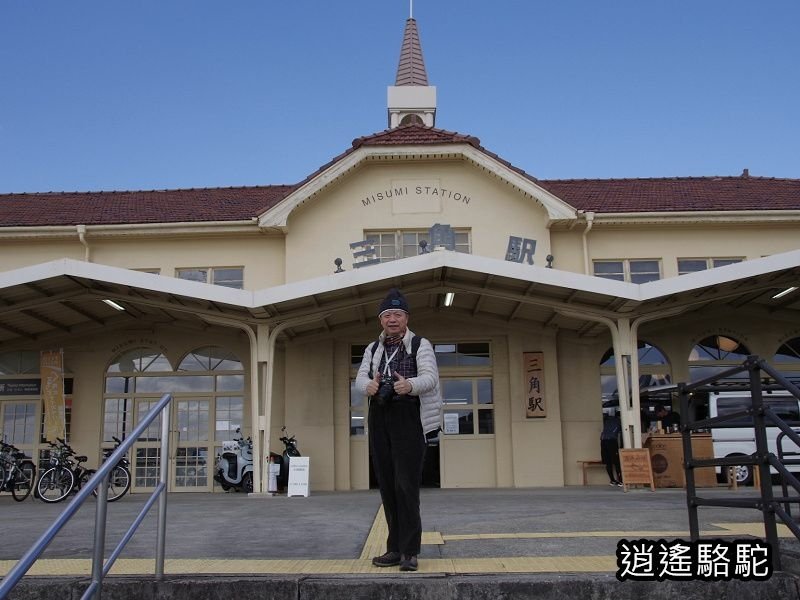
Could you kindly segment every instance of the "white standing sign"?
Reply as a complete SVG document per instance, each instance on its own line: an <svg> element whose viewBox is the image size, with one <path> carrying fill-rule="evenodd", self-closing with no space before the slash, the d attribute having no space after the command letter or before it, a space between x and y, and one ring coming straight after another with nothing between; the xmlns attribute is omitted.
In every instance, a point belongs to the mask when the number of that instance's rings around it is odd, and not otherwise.
<svg viewBox="0 0 800 600"><path fill-rule="evenodd" d="M298 496L309 497L309 457L290 457L289 462L287 497Z"/></svg>

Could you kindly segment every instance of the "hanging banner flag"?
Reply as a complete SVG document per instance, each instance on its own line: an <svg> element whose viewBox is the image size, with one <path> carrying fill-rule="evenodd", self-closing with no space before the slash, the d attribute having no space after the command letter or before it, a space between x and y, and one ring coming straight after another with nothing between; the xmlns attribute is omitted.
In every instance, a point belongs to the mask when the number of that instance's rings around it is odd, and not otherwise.
<svg viewBox="0 0 800 600"><path fill-rule="evenodd" d="M42 351L40 357L41 391L44 409L44 436L46 440L55 442L58 437L65 439L65 407L64 388L63 349L53 351Z"/></svg>
<svg viewBox="0 0 800 600"><path fill-rule="evenodd" d="M542 352L523 352L524 372L524 388L526 391L526 418L541 418L547 416L544 386L544 361Z"/></svg>

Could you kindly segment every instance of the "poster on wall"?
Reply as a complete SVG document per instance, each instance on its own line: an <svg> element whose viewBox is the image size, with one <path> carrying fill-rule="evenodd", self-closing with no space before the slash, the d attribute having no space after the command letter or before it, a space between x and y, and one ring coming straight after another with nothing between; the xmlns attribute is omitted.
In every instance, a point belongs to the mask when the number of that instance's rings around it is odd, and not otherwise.
<svg viewBox="0 0 800 600"><path fill-rule="evenodd" d="M458 413L444 413L444 434L459 434L459 417Z"/></svg>
<svg viewBox="0 0 800 600"><path fill-rule="evenodd" d="M524 389L526 390L526 418L542 418L547 416L546 407L544 382L543 375L544 371L543 352L523 352Z"/></svg>
<svg viewBox="0 0 800 600"><path fill-rule="evenodd" d="M63 349L53 351L42 351L40 355L41 392L44 408L44 439L55 442L58 437L65 438L65 409L64 386L63 357Z"/></svg>

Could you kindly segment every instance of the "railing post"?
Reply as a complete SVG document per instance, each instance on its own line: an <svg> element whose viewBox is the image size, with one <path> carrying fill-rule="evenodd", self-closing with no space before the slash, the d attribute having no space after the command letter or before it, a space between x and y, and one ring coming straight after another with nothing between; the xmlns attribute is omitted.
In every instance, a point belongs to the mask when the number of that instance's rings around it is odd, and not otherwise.
<svg viewBox="0 0 800 600"><path fill-rule="evenodd" d="M699 540L699 530L698 507L696 499L697 495L695 482L694 469L690 464L693 458L691 435L694 422L693 413L690 409L689 394L686 383L679 383L677 387L680 399L681 426L685 476L686 480L687 504L689 520L690 538L693 542Z"/></svg>
<svg viewBox="0 0 800 600"><path fill-rule="evenodd" d="M767 439L759 361L757 356L749 356L745 362L749 372L752 406L757 462L754 467L759 470L760 478L761 506L767 541L772 547L773 555L773 566L776 571L781 569L780 552L775 515L775 508L772 490L771 473L769 459L769 449Z"/></svg>
<svg viewBox="0 0 800 600"><path fill-rule="evenodd" d="M93 596L95 600L101 599L103 577L104 555L105 541L106 535L108 486L110 478L110 471L102 480L97 489L97 497L93 554L92 563L92 583L96 585Z"/></svg>
<svg viewBox="0 0 800 600"><path fill-rule="evenodd" d="M157 581L163 580L164 572L166 533L167 497L169 482L169 464L171 408L171 404L167 404L164 408L162 416L160 460L160 483L163 484L161 493L159 497L156 558L155 577Z"/></svg>

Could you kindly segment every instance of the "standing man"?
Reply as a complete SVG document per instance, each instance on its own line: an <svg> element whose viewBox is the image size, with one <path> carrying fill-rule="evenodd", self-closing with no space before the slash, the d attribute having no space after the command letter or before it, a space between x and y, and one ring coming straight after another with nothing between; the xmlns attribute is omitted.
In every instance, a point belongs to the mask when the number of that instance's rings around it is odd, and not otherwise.
<svg viewBox="0 0 800 600"><path fill-rule="evenodd" d="M601 459L607 471L609 478L609 485L623 486L619 452L621 434L622 430L620 418L616 414L616 407L604 408L603 423L603 428L600 436L601 448ZM605 411L609 411L607 415Z"/></svg>
<svg viewBox="0 0 800 600"><path fill-rule="evenodd" d="M374 470L378 480L385 516L388 525L387 552L372 559L373 565L380 567L400 566L400 571L417 571L422 532L419 493L426 446L426 435L438 433L441 416L441 398L437 365L433 347L427 339L418 337L408 328L409 310L406 298L394 287L379 306L378 315L382 330L378 341L367 346L356 380L356 391L369 396L369 438Z"/></svg>

